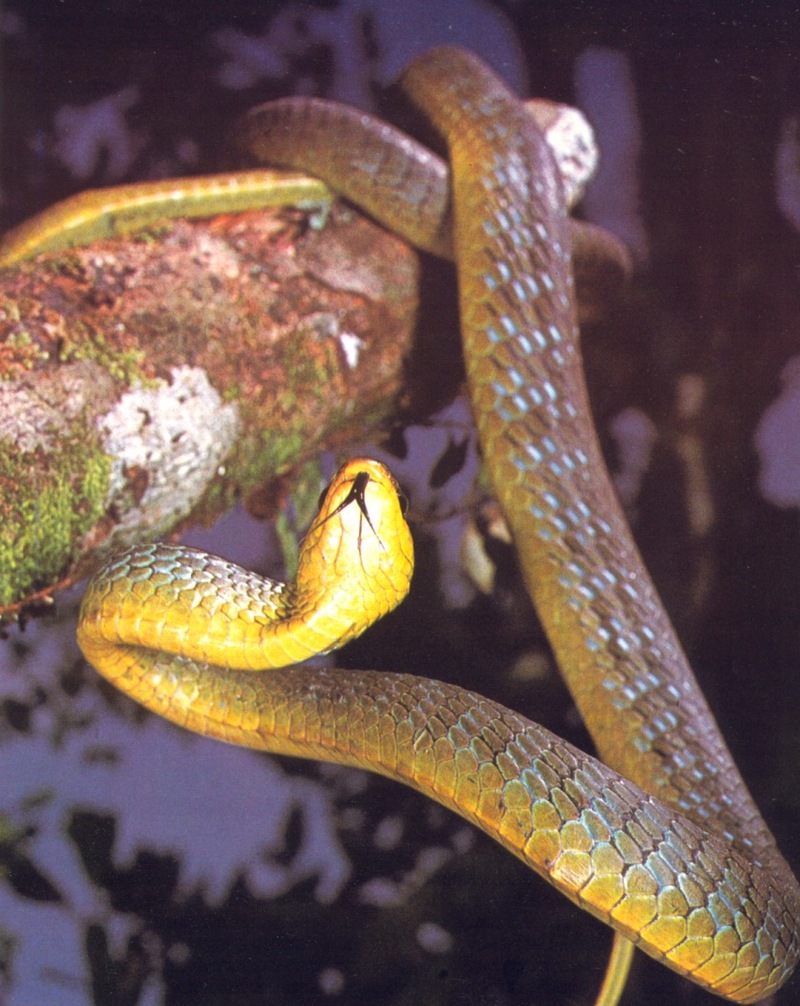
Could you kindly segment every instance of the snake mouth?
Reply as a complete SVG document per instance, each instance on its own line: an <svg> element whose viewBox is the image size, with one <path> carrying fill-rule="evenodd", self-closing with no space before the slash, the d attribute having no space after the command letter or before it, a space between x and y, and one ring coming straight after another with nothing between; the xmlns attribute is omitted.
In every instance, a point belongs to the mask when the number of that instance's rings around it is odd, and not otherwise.
<svg viewBox="0 0 800 1006"><path fill-rule="evenodd" d="M367 505L366 496L366 488L371 478L367 471L358 471L354 477L348 493L337 506L323 517L313 523L309 531L317 531L331 519L344 511L348 506L355 503L380 546L385 551L386 546L377 531L371 519ZM332 481L323 491L320 496L319 506L321 510L334 483Z"/></svg>
<svg viewBox="0 0 800 1006"><path fill-rule="evenodd" d="M346 495L334 509L316 522L313 526L315 530L319 528L329 520L342 512L349 506L355 503L370 529L383 550L387 548L372 520L366 500L366 490L371 478L370 473L364 469L356 473ZM397 490L396 494L399 507L402 516L406 515L408 508L408 503L405 496ZM327 497L334 483L332 481L321 493L319 503L319 510L323 509Z"/></svg>
<svg viewBox="0 0 800 1006"><path fill-rule="evenodd" d="M370 518L366 502L366 487L370 480L370 474L365 471L359 471L354 477L350 488L344 499L328 514L318 522L317 528L341 512L349 505L355 502L374 533L375 529ZM333 483L329 484L320 495L319 506L321 510Z"/></svg>

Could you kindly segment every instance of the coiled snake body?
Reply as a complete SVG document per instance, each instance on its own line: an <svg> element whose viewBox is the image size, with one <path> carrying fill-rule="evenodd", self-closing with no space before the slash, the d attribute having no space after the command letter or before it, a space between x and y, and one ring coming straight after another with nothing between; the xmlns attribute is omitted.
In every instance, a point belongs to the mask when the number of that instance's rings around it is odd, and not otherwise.
<svg viewBox="0 0 800 1006"><path fill-rule="evenodd" d="M84 599L78 638L88 658L115 683L157 712L196 731L250 747L363 766L402 781L433 797L481 827L574 900L665 964L734 1002L754 1002L772 993L789 975L797 959L800 891L735 768L632 541L606 473L589 413L576 332L566 214L558 206L559 181L541 136L522 106L475 57L446 47L416 60L403 81L409 94L447 139L452 173L452 245L458 269L462 326L469 385L483 453L518 548L526 581L567 681L606 764L601 764L517 714L463 689L409 676L298 668L253 675L250 669L301 660L313 647L302 634L275 658L268 636L275 620L310 618L322 651L363 627L352 606L341 617L313 614L318 596L313 570L309 597L280 588L263 586L241 570L177 548L139 547L96 575ZM318 128L337 114L328 105L288 102L256 109L244 123L241 144L254 155L319 175L412 240L445 254L451 245L446 168L389 128L350 111L341 113L348 135ZM328 559L337 563L349 547L362 571L376 560L380 615L391 605L387 592L404 593L402 569L391 584L382 565L397 540L408 573L410 549L390 479L375 463L352 462L338 478L310 535L343 530ZM392 520L379 516L385 501Z"/></svg>

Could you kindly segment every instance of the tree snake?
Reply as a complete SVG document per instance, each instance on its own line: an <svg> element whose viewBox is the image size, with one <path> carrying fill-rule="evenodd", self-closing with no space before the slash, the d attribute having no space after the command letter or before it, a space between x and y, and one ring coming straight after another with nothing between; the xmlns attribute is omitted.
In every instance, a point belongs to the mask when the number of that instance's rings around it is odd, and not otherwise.
<svg viewBox="0 0 800 1006"><path fill-rule="evenodd" d="M513 534L527 584L562 670L605 765L506 708L458 687L405 675L295 668L252 674L326 651L366 627L362 604L374 602L378 618L404 595L412 547L390 475L374 462L352 462L335 478L306 542L299 587L268 584L231 565L177 547L137 546L94 575L83 602L77 636L86 656L101 672L148 707L190 729L248 747L366 767L416 788L471 820L579 904L666 965L733 1002L757 1002L784 982L797 962L800 891L735 768L632 541L604 467L590 416L576 332L567 215L554 206L560 184L541 136L518 100L474 56L444 47L419 58L406 72L402 86L447 141L452 175L452 207L446 168L400 134L361 115L312 102L283 102L253 110L240 131L240 145L258 159L308 169L413 242L442 254L453 250L459 278L461 320L470 392L484 458ZM322 568L356 567L356 580L322 587ZM314 549L327 539L322 563Z"/></svg>

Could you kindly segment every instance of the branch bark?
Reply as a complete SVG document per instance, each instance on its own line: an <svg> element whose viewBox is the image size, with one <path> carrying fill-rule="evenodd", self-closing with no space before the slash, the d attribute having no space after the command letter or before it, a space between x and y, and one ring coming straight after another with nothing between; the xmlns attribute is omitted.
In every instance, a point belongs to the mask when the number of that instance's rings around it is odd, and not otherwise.
<svg viewBox="0 0 800 1006"><path fill-rule="evenodd" d="M45 256L0 273L0 615L16 614L27 601L84 576L111 550L140 539L160 537L193 521L211 521L241 495L248 497L323 448L367 433L397 408L417 312L418 261L409 247L351 210L335 203L319 231L311 214L294 209L269 210L200 222L179 221L143 236Z"/></svg>

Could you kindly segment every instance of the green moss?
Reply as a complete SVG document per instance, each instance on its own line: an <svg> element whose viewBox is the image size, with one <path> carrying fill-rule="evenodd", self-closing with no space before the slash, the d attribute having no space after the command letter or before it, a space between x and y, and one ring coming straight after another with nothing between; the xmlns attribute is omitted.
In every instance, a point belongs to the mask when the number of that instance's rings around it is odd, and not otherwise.
<svg viewBox="0 0 800 1006"><path fill-rule="evenodd" d="M223 389L221 396L225 403L237 402L241 399L244 392L240 383L235 383L230 386Z"/></svg>
<svg viewBox="0 0 800 1006"><path fill-rule="evenodd" d="M19 268L28 268L32 271L39 271L45 274L49 274L79 281L84 279L86 275L86 269L77 257L70 254L68 249L64 249L62 254L58 256L49 256L21 263Z"/></svg>
<svg viewBox="0 0 800 1006"><path fill-rule="evenodd" d="M285 572L287 580L293 580L297 572L299 557L299 541L318 511L322 478L322 470L317 457L303 464L293 479L290 493L291 507L282 511L275 520L275 528L282 552Z"/></svg>
<svg viewBox="0 0 800 1006"><path fill-rule="evenodd" d="M174 228L174 222L166 222L162 224L153 223L142 230L138 230L134 227L121 229L117 236L122 237L128 236L137 243L148 245L155 244L162 241Z"/></svg>
<svg viewBox="0 0 800 1006"><path fill-rule="evenodd" d="M301 456L308 443L308 438L299 432L277 437L269 431L263 431L262 436L264 443L264 449L256 460L259 469L263 468L274 475L279 474L294 465Z"/></svg>
<svg viewBox="0 0 800 1006"><path fill-rule="evenodd" d="M20 310L19 304L15 299L10 299L3 302L3 310L6 314L6 318L9 323L18 323L21 319L22 316Z"/></svg>
<svg viewBox="0 0 800 1006"><path fill-rule="evenodd" d="M68 566L82 537L97 523L104 511L110 473L110 459L93 444L93 439L86 430L76 429L61 440L60 451L49 456L46 463L0 443L0 470L3 474L0 486L0 606L9 604L57 580Z"/></svg>
<svg viewBox="0 0 800 1006"><path fill-rule="evenodd" d="M64 362L72 360L90 360L99 364L115 378L130 386L136 383L147 385L155 383L145 377L141 366L147 354L140 348L121 350L110 346L103 334L83 322L72 320L69 336L64 342L60 359Z"/></svg>

